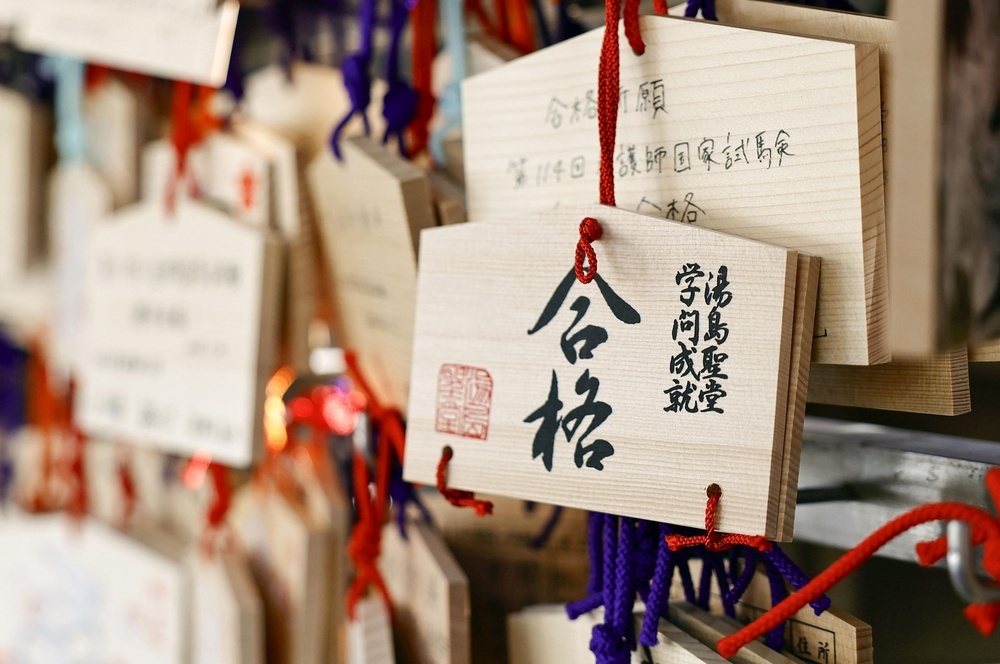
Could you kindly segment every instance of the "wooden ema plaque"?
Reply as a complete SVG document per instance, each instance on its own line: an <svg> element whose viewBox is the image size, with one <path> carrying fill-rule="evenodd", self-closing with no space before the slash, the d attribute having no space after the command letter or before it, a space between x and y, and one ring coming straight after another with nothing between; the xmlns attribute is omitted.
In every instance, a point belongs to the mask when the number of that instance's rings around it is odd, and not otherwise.
<svg viewBox="0 0 1000 664"><path fill-rule="evenodd" d="M380 402L405 412L411 356L416 285L416 246L420 229L435 226L435 214L426 173L364 136L342 142L343 163L338 163L328 149L310 165L309 177L326 249L331 265L341 340L344 346L357 352L361 368Z"/></svg>
<svg viewBox="0 0 1000 664"><path fill-rule="evenodd" d="M33 0L26 4L17 31L18 47L28 51L63 53L87 61L164 78L181 80L218 87L225 84L240 4L237 0L187 0L183 2L150 3L139 0L108 2L104 0Z"/></svg>
<svg viewBox="0 0 1000 664"><path fill-rule="evenodd" d="M117 437L177 454L207 453L222 464L245 467L263 447L262 410L265 383L271 371L278 321L277 312L281 248L261 229L254 229L199 203L180 199L173 217L167 214L158 198L123 209L105 223L92 229L84 285L84 318L80 367L80 390L75 413L82 428L90 434Z"/></svg>
<svg viewBox="0 0 1000 664"><path fill-rule="evenodd" d="M619 207L779 245L822 257L824 264L813 357L815 362L866 365L890 360L884 318L887 304L886 271L877 267L876 241L884 226L878 46L816 39L668 17L643 17L639 21L647 52L637 57L621 39L621 91L615 159L616 195ZM594 200L597 193L599 151L596 113L597 66L603 28L543 50L466 81L463 87L463 129L469 218L480 221Z"/></svg>
<svg viewBox="0 0 1000 664"><path fill-rule="evenodd" d="M615 208L594 205L523 216L500 223L468 224L425 231L422 235L405 466L406 480L433 485L443 449L449 445L455 452L449 468L449 486L696 527L704 526L705 487L718 482L727 494L719 530L785 538L791 535L780 517L784 468L800 441L787 437L799 253L681 223L671 223ZM603 237L594 244L599 264L596 280L584 286L574 278L572 256L583 217L594 216L603 227ZM811 335L810 321L802 320L799 329Z"/></svg>
<svg viewBox="0 0 1000 664"><path fill-rule="evenodd" d="M424 664L469 664L471 660L469 584L467 578L442 538L431 526L421 520L410 520L406 526L406 540L402 536L395 521L383 527L382 554L379 560L379 568L392 599L397 646L408 662Z"/></svg>

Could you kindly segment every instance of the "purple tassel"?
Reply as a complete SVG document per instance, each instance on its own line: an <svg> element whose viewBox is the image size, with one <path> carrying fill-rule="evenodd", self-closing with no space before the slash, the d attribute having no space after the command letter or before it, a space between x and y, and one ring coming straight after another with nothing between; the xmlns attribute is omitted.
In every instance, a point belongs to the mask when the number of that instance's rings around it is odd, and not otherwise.
<svg viewBox="0 0 1000 664"><path fill-rule="evenodd" d="M388 89L383 99L383 116L386 121L386 127L382 142L387 143L392 136L396 138L401 156L407 157L407 151L404 140L405 129L413 120L417 113L418 95L408 83L399 74L399 51L402 34L407 22L411 7L415 4L415 0L394 0L391 18L391 37L387 60L386 80L388 84Z"/></svg>
<svg viewBox="0 0 1000 664"><path fill-rule="evenodd" d="M330 139L331 147L338 160L343 160L340 148L340 136L349 121L356 115L361 116L366 136L370 133L370 127L366 112L371 100L371 79L369 71L372 55L377 0L362 0L359 18L359 31L361 40L358 51L344 59L341 65L342 76L352 107L335 129Z"/></svg>
<svg viewBox="0 0 1000 664"><path fill-rule="evenodd" d="M700 10L703 19L714 21L718 21L715 9L714 0L688 0L684 15L688 18L696 18Z"/></svg>

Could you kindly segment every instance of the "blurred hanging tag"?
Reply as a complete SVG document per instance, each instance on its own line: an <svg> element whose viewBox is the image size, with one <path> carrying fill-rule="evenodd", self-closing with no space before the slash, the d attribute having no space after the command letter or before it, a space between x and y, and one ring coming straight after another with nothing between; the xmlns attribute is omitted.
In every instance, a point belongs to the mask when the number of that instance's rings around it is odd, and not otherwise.
<svg viewBox="0 0 1000 664"><path fill-rule="evenodd" d="M437 214L437 225L449 225L467 222L467 213L464 187L446 172L438 171L429 171L427 174L432 193Z"/></svg>
<svg viewBox="0 0 1000 664"><path fill-rule="evenodd" d="M336 601L331 595L331 523L320 511L308 508L301 495L286 495L273 487L262 489L251 484L237 492L230 521L240 541L250 556L261 590L266 613L275 618L268 621L266 640L270 657L278 661L302 664L323 664L329 652L328 633L331 602Z"/></svg>
<svg viewBox="0 0 1000 664"><path fill-rule="evenodd" d="M661 223L639 214L597 205L510 218L502 223L468 224L425 231L422 238L405 466L406 480L433 485L444 447L455 449L448 471L448 486L695 527L704 526L705 487L717 482L727 494L720 530L786 538L792 534L778 512L785 469L801 441L786 434L789 426L790 375L795 355L797 252L683 224ZM594 284L578 284L570 258L584 217L596 218L604 232L594 247L600 264ZM802 319L799 331L809 334L811 321Z"/></svg>
<svg viewBox="0 0 1000 664"><path fill-rule="evenodd" d="M174 175L176 171L176 150L169 140L165 139L148 142L142 148L140 158L140 200L146 200L162 203L167 194L168 188L172 184ZM193 169L189 168L179 175L183 180L177 186L183 189L189 189L195 187Z"/></svg>
<svg viewBox="0 0 1000 664"><path fill-rule="evenodd" d="M595 657L589 648L592 627L598 623L600 611L585 614L573 621L568 618L564 604L531 606L507 617L507 644L510 664L549 664L556 661L562 664L593 664Z"/></svg>
<svg viewBox="0 0 1000 664"><path fill-rule="evenodd" d="M328 608L328 624L324 626L320 618L316 620L315 628L319 633L328 635L327 651L331 661L340 662L344 660L346 619L344 599L351 570L347 557L351 525L354 514L353 505L349 500L339 475L331 463L328 452L321 446L307 450L304 446L294 450L296 477L302 492L303 505L312 522L327 531L322 543L326 548L324 574L328 576L329 582L324 600Z"/></svg>
<svg viewBox="0 0 1000 664"><path fill-rule="evenodd" d="M94 139L87 132L82 109L85 63L67 58L57 57L46 60L53 73L55 90L56 144L59 160L49 182L48 226L52 235L52 252L57 271L58 317L54 332L53 362L66 376L77 370L79 334L83 313L83 285L81 277L85 270L87 243L91 230L104 220L112 206L112 196L106 184L86 160L88 142Z"/></svg>
<svg viewBox="0 0 1000 664"><path fill-rule="evenodd" d="M249 143L230 133L215 132L191 150L189 164L194 178L204 199L217 205L235 218L256 227L264 229L270 228L272 219L272 188L270 164L266 156Z"/></svg>
<svg viewBox="0 0 1000 664"><path fill-rule="evenodd" d="M207 557L199 547L194 547L188 552L187 563L191 580L192 596L191 644L192 664L262 664L265 655L263 607L246 559L240 553L230 552Z"/></svg>
<svg viewBox="0 0 1000 664"><path fill-rule="evenodd" d="M186 542L192 544L198 542L205 529L205 515L214 496L212 483L206 474L210 460L203 455L197 455L193 458L179 460L179 471L171 479L164 490L163 511L163 523Z"/></svg>
<svg viewBox="0 0 1000 664"><path fill-rule="evenodd" d="M74 528L62 514L35 516L13 516L0 520L0 582L5 590L0 596L0 650L13 661L67 662L85 660L180 664L186 661L186 577L177 546L164 537L141 535L143 542L88 518Z"/></svg>
<svg viewBox="0 0 1000 664"><path fill-rule="evenodd" d="M508 639L511 664L548 664L555 662L570 664L593 664L595 655L589 648L594 625L603 622L603 610L598 609L570 621L563 605L532 606L508 617ZM662 620L659 631L659 644L652 648L639 647L631 653L630 664L724 664L726 660L691 636ZM637 628L641 628L641 614L636 616Z"/></svg>
<svg viewBox="0 0 1000 664"><path fill-rule="evenodd" d="M122 517L124 512L122 491L118 477L118 467L122 457L118 445L105 440L90 439L85 448L84 471L87 485L88 513L96 519L115 527L123 526Z"/></svg>
<svg viewBox="0 0 1000 664"><path fill-rule="evenodd" d="M330 263L342 344L357 353L361 368L381 404L405 412L407 404L416 291L416 254L420 230L436 225L427 177L424 171L363 136L342 142L344 161L339 163L327 149L310 165L310 185Z"/></svg>
<svg viewBox="0 0 1000 664"><path fill-rule="evenodd" d="M456 509L438 493L421 494L421 500L432 514L433 521L456 559L469 578L471 639L476 648L476 664L506 664L506 631L504 624L507 615L530 605L577 600L588 579L589 564L586 557L579 554L587 548L587 512L538 504L532 505L520 500L490 496L494 509L490 519L479 518L473 510Z"/></svg>
<svg viewBox="0 0 1000 664"><path fill-rule="evenodd" d="M146 112L136 91L116 77L110 76L92 91L88 91L83 101L83 112L87 136L87 157L111 189L116 207L136 202L139 196L139 163Z"/></svg>
<svg viewBox="0 0 1000 664"><path fill-rule="evenodd" d="M347 639L348 643L347 664L396 664L394 651L392 627L388 611L380 596L370 595L359 601L356 607L356 618L349 623Z"/></svg>
<svg viewBox="0 0 1000 664"><path fill-rule="evenodd" d="M622 46L620 110L615 165L617 205L627 209L773 243L820 256L826 261L819 305L813 361L829 363L870 364L888 361L885 271L876 269L875 240L884 227L877 47L729 27L712 22L653 16L640 18L641 34L648 48L641 57ZM470 220L483 221L593 200L598 187L597 68L593 65L603 34L603 27L466 81L463 90L463 135Z"/></svg>
<svg viewBox="0 0 1000 664"><path fill-rule="evenodd" d="M471 660L469 587L467 578L440 536L432 527L422 520L411 520L406 525L406 540L401 536L397 523L389 523L383 528L382 551L379 567L393 601L395 616L395 630L406 661L428 664L468 664Z"/></svg>
<svg viewBox="0 0 1000 664"><path fill-rule="evenodd" d="M321 153L329 150L329 140L331 131L351 109L351 103L340 70L332 67L295 61L289 69L276 65L265 68L248 78L244 100L241 106L244 115L272 128L294 141L307 160L311 160ZM371 128L371 135L381 137L385 129L385 122L378 104L373 101L367 114ZM387 88L384 80L378 79L372 83L371 100L382 100ZM360 132L363 125L361 119L356 116L345 129L345 136L350 136Z"/></svg>
<svg viewBox="0 0 1000 664"><path fill-rule="evenodd" d="M83 276L86 267L88 239L96 227L105 221L111 211L113 203L111 192L105 182L88 163L79 162L71 164L60 164L52 174L49 184L49 225L52 235L52 250L57 276L58 308L58 324L54 326L53 361L66 372L77 370L80 357L81 330L83 323Z"/></svg>
<svg viewBox="0 0 1000 664"><path fill-rule="evenodd" d="M179 200L173 217L166 212L160 199L125 208L92 233L84 286L87 316L84 323L79 395L75 405L78 423L88 432L118 437L171 452L189 455L198 452L226 465L247 466L262 448L262 400L276 342L277 311L280 262L275 242L264 232L233 221L230 217L193 201Z"/></svg>
<svg viewBox="0 0 1000 664"><path fill-rule="evenodd" d="M48 51L69 54L83 60L160 77L209 85L217 88L225 82L239 8L238 0L183 0L152 5L139 0L109 2L105 0L34 0L30 9L24 13L17 37L19 46L27 51Z"/></svg>
<svg viewBox="0 0 1000 664"><path fill-rule="evenodd" d="M28 268L38 263L45 253L45 226L43 222L44 176L48 158L50 125L42 106L19 92L0 86L0 239L0 283L22 277Z"/></svg>
<svg viewBox="0 0 1000 664"><path fill-rule="evenodd" d="M872 627L837 607L831 607L818 616L810 605L800 610L786 623L784 636L786 652L798 659L813 664L872 664ZM740 622L745 624L759 617L771 606L771 587L766 573L758 572L751 581L747 590L736 605L736 615ZM723 614L723 607L717 584L713 579L709 604L712 614ZM683 597L684 593L680 575L674 575L671 596ZM688 563L693 578L698 579L701 573L701 561L692 558Z"/></svg>
<svg viewBox="0 0 1000 664"><path fill-rule="evenodd" d="M317 284L319 280L317 230L302 172L304 166L292 141L262 123L252 120L242 120L234 124L234 133L264 155L269 160L272 177L272 207L275 226L285 241L287 252L285 284L286 288L282 335L283 360L299 373L309 369L309 328L317 316Z"/></svg>
<svg viewBox="0 0 1000 664"><path fill-rule="evenodd" d="M263 124L252 120L238 120L233 124L233 135L266 159L272 173L272 184L270 188L273 193L270 203L273 214L274 227L285 237L292 240L301 234L302 217L296 148L292 142Z"/></svg>

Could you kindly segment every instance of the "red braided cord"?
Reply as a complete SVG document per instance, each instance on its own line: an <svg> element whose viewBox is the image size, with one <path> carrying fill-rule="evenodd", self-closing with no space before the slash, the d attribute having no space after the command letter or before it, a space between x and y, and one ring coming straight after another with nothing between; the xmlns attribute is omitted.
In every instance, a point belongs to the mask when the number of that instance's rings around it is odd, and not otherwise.
<svg viewBox="0 0 1000 664"><path fill-rule="evenodd" d="M517 49L526 54L536 50L535 37L535 30L529 10L529 0L515 0L507 2L510 22L510 39Z"/></svg>
<svg viewBox="0 0 1000 664"><path fill-rule="evenodd" d="M496 23L496 29L501 40L509 44L513 45L511 38L510 23L506 8L507 0L494 0L494 12Z"/></svg>
<svg viewBox="0 0 1000 664"><path fill-rule="evenodd" d="M412 27L412 56L413 88L418 96L416 113L408 128L411 141L411 157L423 152L427 147L429 132L429 123L434 114L435 100L432 88L432 66L436 48L435 34L436 2L429 0L419 0L411 11Z"/></svg>
<svg viewBox="0 0 1000 664"><path fill-rule="evenodd" d="M639 26L639 8L640 0L625 0L623 20L625 35L633 51L637 55L642 55L646 49L640 33Z"/></svg>
<svg viewBox="0 0 1000 664"><path fill-rule="evenodd" d="M804 586L742 629L718 642L717 651L725 658L731 658L746 644L762 636L789 619L798 611L822 595L875 554L882 546L909 529L926 522L942 520L958 520L965 521L984 533L988 541L983 560L984 566L991 575L1000 576L1000 522L983 510L962 503L945 502L925 505L906 512L878 529ZM978 621L977 627L984 626L992 611L994 617L1000 616L1000 612L981 605L973 605L966 610Z"/></svg>
<svg viewBox="0 0 1000 664"><path fill-rule="evenodd" d="M653 0L653 7L656 14L663 15L668 15L668 8L666 0Z"/></svg>
<svg viewBox="0 0 1000 664"><path fill-rule="evenodd" d="M357 573L346 597L348 616L354 617L357 603L370 585L382 596L391 614L393 610L391 598L376 564L380 555L381 531L388 509L390 474L393 456L402 464L405 452L405 431L400 413L395 409L385 408L378 400L360 370L357 355L352 351L348 351L345 356L348 372L358 390L362 392L367 400L369 414L379 432L375 464L375 496L370 495L367 462L362 454L354 452L353 473L355 497L359 520L352 532L348 548L348 554L355 566Z"/></svg>
<svg viewBox="0 0 1000 664"><path fill-rule="evenodd" d="M356 569L356 576L346 595L345 600L348 616L354 620L357 603L370 585L374 587L384 600L389 612L393 612L392 602L386 586L377 566L377 562L380 555L381 532L384 515L385 499L378 500L379 493L387 492L387 477L385 487L379 484L382 477L382 457L388 456L388 451L383 455L380 450L376 481L376 498L373 503L369 487L369 478L366 460L360 452L355 451L353 459L353 476L355 503L358 511L358 521L351 534L347 551Z"/></svg>
<svg viewBox="0 0 1000 664"><path fill-rule="evenodd" d="M614 156L619 99L620 71L620 58L618 33L619 11L620 5L618 0L609 0L606 4L606 21L599 70L598 95L598 120L600 143L600 161L599 178L600 204L615 207Z"/></svg>
<svg viewBox="0 0 1000 664"><path fill-rule="evenodd" d="M493 502L477 499L473 492L447 488L447 467L454 454L451 446L447 446L443 449L437 470L437 487L442 495L453 505L457 507L473 507L477 515L483 516L493 513Z"/></svg>

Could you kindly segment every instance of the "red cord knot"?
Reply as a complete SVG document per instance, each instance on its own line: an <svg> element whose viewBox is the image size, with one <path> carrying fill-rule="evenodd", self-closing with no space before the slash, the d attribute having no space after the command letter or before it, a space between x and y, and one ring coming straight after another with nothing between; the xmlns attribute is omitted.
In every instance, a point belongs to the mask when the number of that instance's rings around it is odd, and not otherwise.
<svg viewBox="0 0 1000 664"><path fill-rule="evenodd" d="M706 534L695 536L669 535L664 538L671 551L675 551L696 546L705 546L709 551L716 552L726 551L738 545L750 546L762 552L767 551L772 547L770 543L765 537L736 534L721 534L716 531L716 524L719 505L722 495L721 487L713 482L706 490L708 499L706 505L705 520Z"/></svg>
<svg viewBox="0 0 1000 664"><path fill-rule="evenodd" d="M588 284L597 276L597 258L592 243L602 237L603 230L599 222L591 217L587 217L582 220L579 228L580 236L576 249L574 267L576 277L580 283ZM586 257L587 265L586 271L583 264Z"/></svg>
<svg viewBox="0 0 1000 664"><path fill-rule="evenodd" d="M450 446L446 446L443 450L437 469L437 487L441 494L453 505L459 507L473 507L478 516L492 515L493 507L493 502L477 499L473 492L453 489L447 487L447 467L455 452Z"/></svg>

